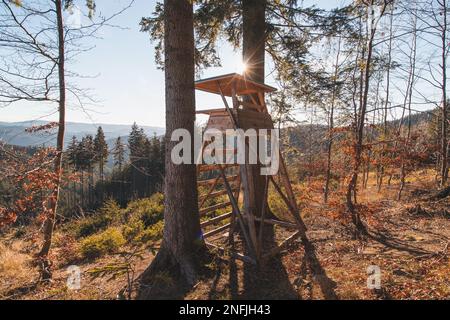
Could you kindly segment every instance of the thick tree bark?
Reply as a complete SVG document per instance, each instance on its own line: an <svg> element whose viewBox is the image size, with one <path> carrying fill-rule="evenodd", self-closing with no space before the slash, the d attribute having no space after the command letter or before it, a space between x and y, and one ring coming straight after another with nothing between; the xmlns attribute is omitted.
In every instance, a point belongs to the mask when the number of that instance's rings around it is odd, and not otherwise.
<svg viewBox="0 0 450 320"><path fill-rule="evenodd" d="M176 165L171 160L171 150L178 142L171 142L172 132L177 129L186 129L194 137L195 105L194 78L194 44L193 21L193 7L191 2L186 0L165 0L164 4L165 52L165 85L166 107L166 124L165 193L164 232L162 246L152 263L142 276L142 282L150 285L147 290L141 289L138 298L143 299L159 298L163 296L174 297L173 293L165 291L160 285L151 285L155 280L155 276L161 272L169 272L171 279L179 287L192 285L197 277L199 269L199 256L205 252L205 247L201 237L200 223L197 200L196 169L195 164L186 164Z"/></svg>
<svg viewBox="0 0 450 320"><path fill-rule="evenodd" d="M447 138L448 130L448 107L446 90L447 84L446 85L447 77L446 71L447 63L446 65L447 55L447 39L446 35L447 29L447 1L443 0L442 3L443 14L442 34L441 38L442 44L441 65L442 71L442 107L441 140L441 186L444 187L446 186L448 178L448 136Z"/></svg>
<svg viewBox="0 0 450 320"><path fill-rule="evenodd" d="M65 124L66 85L65 84L65 54L64 39L63 10L61 0L55 0L55 6L57 21L58 45L58 66L59 88L59 120L57 138L56 156L54 165L55 177L55 185L50 202L50 211L47 216L43 226L44 238L43 244L38 256L41 262L41 276L42 280L47 280L51 279L52 275L50 268L51 266L51 262L48 257L49 252L52 244L52 239L54 227L56 220L56 215L58 204L62 174L62 162L64 142Z"/></svg>
<svg viewBox="0 0 450 320"><path fill-rule="evenodd" d="M266 21L265 17L266 9L266 0L242 0L243 16L243 59L247 67L244 75L250 80L264 83L265 77L265 52L266 30ZM249 206L243 209L247 212L251 212L256 216L260 216L264 200L263 198L264 194L265 176L260 174L261 165L249 165L249 181L251 193L248 201L244 202Z"/></svg>

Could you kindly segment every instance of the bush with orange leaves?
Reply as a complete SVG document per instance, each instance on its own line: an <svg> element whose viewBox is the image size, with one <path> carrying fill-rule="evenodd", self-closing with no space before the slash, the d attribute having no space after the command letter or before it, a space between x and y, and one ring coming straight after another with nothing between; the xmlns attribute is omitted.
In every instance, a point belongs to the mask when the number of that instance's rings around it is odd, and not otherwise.
<svg viewBox="0 0 450 320"><path fill-rule="evenodd" d="M42 148L38 149L31 155L27 154L24 150L17 149L10 146L0 145L0 167L3 183L7 183L11 187L13 195L13 200L0 206L0 227L14 223L20 215L26 215L32 217L37 217L38 221L44 221L47 215L51 213L50 204L53 192L57 185L57 176L54 170L54 161L56 154L55 148ZM65 177L65 181L71 181L73 177Z"/></svg>

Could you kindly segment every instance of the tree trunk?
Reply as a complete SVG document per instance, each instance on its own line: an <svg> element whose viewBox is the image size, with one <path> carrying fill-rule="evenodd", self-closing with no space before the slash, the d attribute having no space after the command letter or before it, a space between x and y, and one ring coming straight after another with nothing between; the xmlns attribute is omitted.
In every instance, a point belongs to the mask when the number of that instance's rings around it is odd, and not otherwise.
<svg viewBox="0 0 450 320"><path fill-rule="evenodd" d="M341 38L339 38L335 64L332 96L330 109L329 120L329 128L327 148L327 160L326 179L324 189L324 203L328 203L329 190L329 186L331 177L332 155L333 134L334 124L334 113L335 103L337 91L337 80L339 69L339 61L341 46Z"/></svg>
<svg viewBox="0 0 450 320"><path fill-rule="evenodd" d="M442 0L443 14L443 27L441 39L442 41L442 60L441 64L442 72L442 103L441 144L441 187L445 187L447 183L448 177L448 142L447 131L448 123L447 107L448 109L446 90L446 75L447 45L447 39L446 35L447 29L447 6L446 0Z"/></svg>
<svg viewBox="0 0 450 320"><path fill-rule="evenodd" d="M59 122L57 136L56 156L54 165L55 177L55 185L50 202L50 211L47 215L43 228L44 235L44 239L41 250L38 255L41 263L41 280L48 280L52 278L51 267L51 262L48 256L51 246L54 227L56 219L56 215L58 204L62 174L62 162L64 142L65 124L65 107L66 99L65 76L65 55L64 40L63 11L61 0L55 0L55 6L57 21L58 43L58 66L59 88Z"/></svg>
<svg viewBox="0 0 450 320"><path fill-rule="evenodd" d="M265 54L266 22L265 18L266 6L266 0L242 0L243 16L243 59L247 67L245 74L248 79L254 81L264 83L265 77ZM261 215L262 206L264 201L264 193L265 177L260 172L261 166L257 164L248 166L249 170L248 174L249 176L250 192L248 201L244 201L248 207L244 208L245 212L250 212L256 216Z"/></svg>
<svg viewBox="0 0 450 320"><path fill-rule="evenodd" d="M356 228L358 233L367 233L367 230L361 220L359 212L355 206L357 190L357 180L362 161L363 143L365 119L367 107L370 81L370 69L372 60L373 44L376 29L375 26L375 19L372 15L370 29L369 40L367 44L367 56L365 60L364 76L364 80L362 88L362 93L360 99L360 107L356 131L356 141L354 147L354 156L353 171L347 190L346 199L348 211L351 213L352 221ZM369 4L367 10L372 10L373 1L372 0L370 7Z"/></svg>
<svg viewBox="0 0 450 320"><path fill-rule="evenodd" d="M200 222L198 210L196 176L196 164L186 164L176 165L171 160L171 150L178 142L171 141L172 132L177 129L185 129L194 137L195 105L194 78L194 44L193 21L193 7L191 1L165 0L164 4L165 50L165 85L166 107L166 152L165 163L166 167L165 186L165 192L164 233L161 248L154 260L142 276L142 283L155 283L158 273L169 272L172 281L177 284L176 289L192 285L198 275L202 253L206 251L201 235ZM177 294L171 291L174 287L169 288L159 285L153 285L139 291L138 298L143 299L159 298L164 296L172 297Z"/></svg>
<svg viewBox="0 0 450 320"><path fill-rule="evenodd" d="M388 120L387 122L390 93L390 82L392 58L393 21L394 6L392 6L390 11L389 30L388 58L388 65L386 75L386 92L384 104L383 117L383 139L387 140L388 130ZM377 181L378 185L377 191L380 192L382 187L384 174L385 174L385 162L384 164L386 153L386 142L382 148L381 155L380 155L382 162L379 166L378 170L379 174L379 177Z"/></svg>

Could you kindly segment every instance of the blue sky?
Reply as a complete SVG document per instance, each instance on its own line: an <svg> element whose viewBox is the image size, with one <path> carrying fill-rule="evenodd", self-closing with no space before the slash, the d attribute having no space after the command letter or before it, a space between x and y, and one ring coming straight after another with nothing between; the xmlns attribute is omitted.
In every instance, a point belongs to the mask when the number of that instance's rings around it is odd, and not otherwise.
<svg viewBox="0 0 450 320"><path fill-rule="evenodd" d="M106 28L101 31L101 39L89 41L88 45L96 45L93 50L79 57L69 65L70 69L84 75L97 75L93 78L78 79L79 87L92 89L92 95L98 102L84 111L79 108L69 108L67 115L67 121L77 122L123 124L131 124L136 121L139 125L164 126L164 73L155 66L153 45L150 41L148 34L139 31L139 22L142 16L148 16L152 13L156 0L135 0L133 6L115 19L114 23L123 28ZM44 119L51 120L56 119L54 106L37 103L16 103L0 110L0 121L20 121L36 119ZM233 51L228 44L222 43L219 48L223 66L219 68L211 68L203 71L202 77L206 77L238 71L241 64L241 53ZM97 0L97 13L107 16L119 10L128 4L130 0ZM197 92L196 97L198 109L223 107L220 97L205 93ZM329 0L313 1L304 1L305 5L315 4L320 7L328 9L342 5L344 0ZM272 79L268 75L265 82L274 85ZM272 67L268 65L266 75Z"/></svg>
<svg viewBox="0 0 450 320"><path fill-rule="evenodd" d="M95 45L94 49L84 55L77 57L77 61L69 64L70 69L82 74L96 77L76 80L81 88L91 88L92 95L97 101L96 105L90 106L86 112L78 108L69 108L67 115L67 121L124 124L132 124L135 120L139 125L164 126L164 73L156 67L154 60L154 50L148 34L139 31L139 22L142 16L149 16L154 9L155 1L141 0L135 0L134 5L113 21L122 28L106 28L101 31L101 39L90 41L89 45ZM0 110L0 121L14 122L40 118L47 119L55 119L56 115L44 116L54 112L54 106L37 103L16 103ZM234 52L228 45L221 45L222 68L212 68L203 72L203 77L237 71L240 63L240 53ZM97 13L107 16L128 4L130 0L97 0ZM221 100L208 94L198 93L197 98L197 105L203 108L218 106Z"/></svg>

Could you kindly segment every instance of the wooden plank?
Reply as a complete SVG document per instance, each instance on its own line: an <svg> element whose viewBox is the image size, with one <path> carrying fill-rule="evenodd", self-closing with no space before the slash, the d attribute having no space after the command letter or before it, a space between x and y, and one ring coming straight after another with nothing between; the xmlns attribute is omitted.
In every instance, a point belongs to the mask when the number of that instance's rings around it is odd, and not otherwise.
<svg viewBox="0 0 450 320"><path fill-rule="evenodd" d="M231 251L230 254L231 257L235 259L241 260L241 261L255 265L256 265L256 261L252 258L235 251ZM205 243L209 248L217 250L222 254L223 254L227 251L225 249L221 247L205 241ZM223 259L223 256L220 256L218 257Z"/></svg>
<svg viewBox="0 0 450 320"><path fill-rule="evenodd" d="M265 218L267 203L268 192L269 182L269 177L267 176L266 175L265 180L263 195L263 202L261 210L261 213L259 221L261 222L260 225L258 237L258 246L259 250L258 255L258 260L260 260L262 252L263 244L263 232L264 228ZM259 218L255 217L255 220Z"/></svg>
<svg viewBox="0 0 450 320"><path fill-rule="evenodd" d="M231 205L231 202L224 202L226 203L222 203L211 206L203 209L199 210L199 213L200 217L201 217L207 214L216 210L224 208Z"/></svg>
<svg viewBox="0 0 450 320"><path fill-rule="evenodd" d="M198 186L202 186L214 184L217 178L212 178L214 179L210 179L197 181ZM239 175L233 175L235 176L231 176L227 177L229 181L234 181L239 179Z"/></svg>
<svg viewBox="0 0 450 320"><path fill-rule="evenodd" d="M199 200L202 200L206 198L215 198L215 197L227 194L227 190L225 188L224 190L216 191L218 192L213 192L209 194L203 195L199 197ZM232 188L233 191L235 191L238 189L236 188Z"/></svg>
<svg viewBox="0 0 450 320"><path fill-rule="evenodd" d="M220 176L217 176L214 183L210 185L209 189L207 193L207 195L211 194L213 192L217 185L219 180ZM202 199L199 205L199 208L201 208L204 204L207 198L206 196L204 199ZM198 180L198 176L200 173L201 172L197 171L197 178Z"/></svg>
<svg viewBox="0 0 450 320"><path fill-rule="evenodd" d="M294 210L293 210L292 214L298 225L300 229L299 230L305 233L307 229L300 215L300 213L295 197L290 180L288 174L284 159L281 153L281 151L279 155L280 169L279 173L281 176L281 178L286 190L287 195L290 202Z"/></svg>
<svg viewBox="0 0 450 320"><path fill-rule="evenodd" d="M260 104L264 107L264 111L268 113L267 107L265 101L265 96L264 92L258 92L258 97L260 101Z"/></svg>
<svg viewBox="0 0 450 320"><path fill-rule="evenodd" d="M306 231L306 227L303 222L298 212L292 205L291 203L284 194L281 189L275 181L272 175L270 178L276 190L280 195L285 203L287 205L289 210L296 221L297 226L302 233L304 234Z"/></svg>
<svg viewBox="0 0 450 320"><path fill-rule="evenodd" d="M233 210L238 219L238 222L241 228L241 232L242 232L249 251L252 256L256 257L256 253L255 251L254 244L252 243L250 238L245 227L245 223L244 219L241 214L238 204L234 196L226 176L225 171L221 166L221 175L224 181L225 188L227 189L230 200L232 202ZM239 125L234 115L229 107L228 103L223 93L223 92L219 82L218 86L222 100L231 118L233 123L234 129L238 129Z"/></svg>
<svg viewBox="0 0 450 320"><path fill-rule="evenodd" d="M212 236L217 234L229 228L231 224L232 223L228 223L216 229L210 231L203 234L203 238L205 239Z"/></svg>
<svg viewBox="0 0 450 320"><path fill-rule="evenodd" d="M231 224L230 229L228 242L231 247L234 243L234 232L236 228L236 212L233 211L232 214L230 221ZM239 180L236 192L234 195L235 198L237 203L239 202L239 198L241 186L241 181Z"/></svg>
<svg viewBox="0 0 450 320"><path fill-rule="evenodd" d="M229 212L224 214L210 219L201 223L200 225L201 227L205 227L216 223L228 218L231 217L232 213L233 212Z"/></svg>
<svg viewBox="0 0 450 320"><path fill-rule="evenodd" d="M215 170L219 171L220 169L218 166L218 164L199 164L197 168L198 172L202 172L213 171ZM239 166L239 164L223 164L222 166L226 167L225 168L225 169Z"/></svg>

